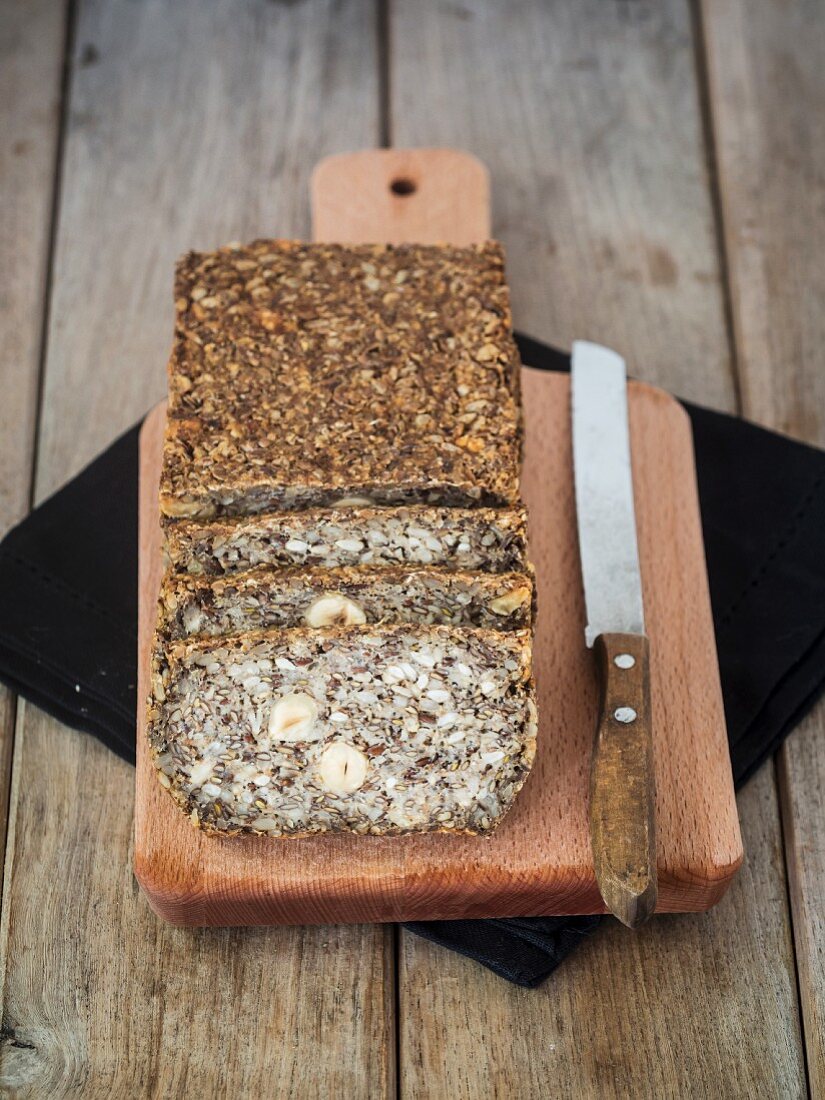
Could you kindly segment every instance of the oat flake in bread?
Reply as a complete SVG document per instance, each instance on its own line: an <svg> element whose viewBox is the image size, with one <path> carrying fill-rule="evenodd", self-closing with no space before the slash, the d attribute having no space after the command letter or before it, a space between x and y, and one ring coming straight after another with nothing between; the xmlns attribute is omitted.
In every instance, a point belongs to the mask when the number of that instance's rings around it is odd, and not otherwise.
<svg viewBox="0 0 825 1100"><path fill-rule="evenodd" d="M215 577L167 573L161 588L158 618L159 636L177 641L199 634L211 636L272 628L309 627L322 628L370 623L410 623L477 626L506 631L529 627L533 617L534 587L532 573L496 574L455 572L433 567L381 567L277 569L266 567Z"/></svg>
<svg viewBox="0 0 825 1100"><path fill-rule="evenodd" d="M355 626L324 631L306 630L269 631L170 644L154 671L148 734L161 781L194 825L219 834L256 833L272 836L301 836L333 831L380 835L428 831L487 834L501 822L526 778L535 753L536 715L531 676L530 631L506 633L436 626Z"/></svg>
<svg viewBox="0 0 825 1100"><path fill-rule="evenodd" d="M169 365L169 407L160 490L161 512L169 518L199 518L329 506L342 497L366 497L381 505L425 503L457 506L507 506L518 502L522 426L518 392L519 358L513 337L502 249L495 241L463 248L438 245L345 245L259 241L206 253L190 253L178 264L176 337Z"/></svg>
<svg viewBox="0 0 825 1100"><path fill-rule="evenodd" d="M165 549L170 568L181 572L216 574L245 570L257 565L338 567L342 566L427 565L466 571L507 572L527 569L526 515L524 509L461 509L418 505L405 508L344 507L289 513L269 513L257 516L220 519L207 522L179 521L165 526Z"/></svg>

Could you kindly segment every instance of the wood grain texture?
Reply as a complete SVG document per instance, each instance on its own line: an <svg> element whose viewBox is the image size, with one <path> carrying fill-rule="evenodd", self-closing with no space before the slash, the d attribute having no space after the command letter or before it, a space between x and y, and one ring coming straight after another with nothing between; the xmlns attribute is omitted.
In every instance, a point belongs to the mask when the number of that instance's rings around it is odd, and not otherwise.
<svg viewBox="0 0 825 1100"><path fill-rule="evenodd" d="M795 977L786 962L793 948L785 908L781 844L776 826L777 806L772 774L763 770L740 796L746 858L736 882L720 905L705 915L658 916L635 932L611 920L580 946L539 990L518 989L461 957L410 934L402 935L399 975L400 1005L400 1073L406 1100L494 1098L498 1100L681 1098L805 1098L805 1076L795 999Z"/></svg>
<svg viewBox="0 0 825 1100"><path fill-rule="evenodd" d="M591 765L589 811L591 847L597 884L608 911L632 929L644 923L653 913L657 904L656 817L649 649L648 639L642 634L600 634L595 640L593 648L600 686L600 703ZM631 717L621 717L621 712L631 710Z"/></svg>
<svg viewBox="0 0 825 1100"><path fill-rule="evenodd" d="M825 819L825 707L821 702L814 711L790 737L778 755L778 778L795 945L810 1090L813 1097L825 1096L825 843L822 838Z"/></svg>
<svg viewBox="0 0 825 1100"><path fill-rule="evenodd" d="M622 348L637 375L726 409L733 399L697 114L686 3L451 3L392 4L392 127L398 142L469 146L493 167L497 233L509 241L519 325L563 345L584 332ZM362 89L375 81L372 4L292 4L174 5L80 0L75 90L81 146L73 152L73 226L67 226L60 280L83 279L65 290L49 353L64 362L64 379L51 379L49 466L41 465L42 492L56 485L161 393L169 318L168 271L177 249L260 232L305 233L304 174L321 153L369 143L377 99ZM388 997L370 942L360 947L336 933L258 930L190 933L160 928L139 899L129 902L130 771L93 743L89 754L73 751L78 737L28 707L9 868L16 892L3 917L6 1011L0 1059L0 1090L16 1097L224 1094L381 1096L387 1089L383 1013ZM748 858L725 901L707 916L659 918L637 935L612 925L578 951L540 992L515 990L471 963L407 935L402 936L402 1088L404 1096L803 1096L805 1087L773 774L764 768L739 798ZM786 232L817 191L822 76L809 59L821 54L816 4L706 4L733 32L715 52L762 102L765 149L776 150L791 117L805 131L779 166L770 154L751 172L756 149L735 97L717 101L731 103L727 135L748 168L745 196L755 204L771 195L770 233ZM816 325L819 220L808 219L765 303L782 346L749 339L773 411L795 405L816 438L822 405ZM804 915L822 913L817 791L821 736L817 714L788 742L805 785L795 776L791 874L802 989L809 1021L821 1007L821 930ZM39 69L55 39L39 32L13 85L33 90L0 104L28 110L48 86ZM0 29L11 49L27 50L15 16L59 7L7 0ZM88 798L109 800L102 815L79 816L77 796L89 774L100 777ZM266 1027L238 1047L227 1002ZM16 370L4 392L4 412L31 382ZM3 490L26 497L13 464L3 467ZM20 287L34 270L17 263L3 289ZM743 246L766 224L744 218ZM811 1091L825 1092L811 1048ZM794 300L805 303L806 326L792 324ZM37 228L23 223L19 244L29 247ZM319 974L340 976L325 998ZM114 838L108 848L90 839L98 828ZM785 198L773 180L792 171ZM340 970L328 970L333 951L346 957ZM45 119L35 110L24 141ZM175 236L178 219L191 219L186 235ZM260 988L235 998L260 973ZM13 72L4 53L0 80Z"/></svg>
<svg viewBox="0 0 825 1100"><path fill-rule="evenodd" d="M569 377L526 370L522 377L526 436L523 490L530 517L530 552L536 568L538 612L534 657L539 717L539 745L533 770L508 817L492 837L446 837L435 834L392 838L329 836L281 841L257 837L216 839L194 829L158 783L148 754L143 707L139 707L135 870L155 909L172 922L196 925L411 920L604 911L594 874L589 835L588 796L591 752L598 711L598 683L592 655L583 644L585 617L575 525L571 456ZM651 685L657 793L659 902L661 911L702 910L720 900L741 861L741 844L732 785L699 520L689 423L683 409L668 395L639 383L631 383L628 393L635 496L647 626L651 643ZM150 648L161 569L157 497L164 409L156 409L142 438L139 700L146 698Z"/></svg>
<svg viewBox="0 0 825 1100"><path fill-rule="evenodd" d="M483 1L469 5L426 0L415 6L391 5L391 138L398 143L458 144L483 158L491 173L494 198L493 230L507 245L517 323L522 329L567 347L575 337L597 339L623 352L634 375L723 409L735 409L734 370L728 350L722 284L706 170L689 6L681 0L612 5L591 0L572 5L524 0L505 6ZM619 926L600 934L558 971L539 995L511 990L476 967L403 933L400 976L401 1074L411 1095L424 1096L434 1080L446 1095L568 1096L651 1095L661 1095L800 1096L806 1091L792 947L773 773L767 768L739 798L747 861L724 901L705 918L655 919L630 941ZM454 1012L450 1029L439 1036L437 1022Z"/></svg>
<svg viewBox="0 0 825 1100"><path fill-rule="evenodd" d="M0 0L0 256L0 387L3 397L0 407L0 537L25 514L30 500L41 348L46 306L46 278L58 144L66 12L65 5L51 0L38 0L22 5L14 0ZM15 695L0 684L0 851L4 851L16 707Z"/></svg>
<svg viewBox="0 0 825 1100"><path fill-rule="evenodd" d="M564 348L582 335L615 348L626 358L631 375L711 405L725 407L733 392L733 373L728 353L712 207L707 182L688 5L684 0L635 0L631 4L584 0L576 2L422 0L414 4L390 4L390 134L394 146L456 146L478 155L491 172L494 234L506 244L517 328Z"/></svg>
<svg viewBox="0 0 825 1100"><path fill-rule="evenodd" d="M46 301L46 280L59 127L66 11L62 3L40 0L22 5L11 0L0 0L0 227L0 385L4 397L0 405L0 462L4 474L0 484L0 536L26 513L29 502L41 341Z"/></svg>
<svg viewBox="0 0 825 1100"><path fill-rule="evenodd" d="M370 143L378 133L373 4L364 0L280 6L260 0L221 4L81 0L78 9L53 287L37 485L41 499L161 396L172 321L171 280L173 259L181 249L266 233L305 236L309 224L305 192L316 159L340 147ZM187 932L169 929L149 911L132 876L133 771L100 745L26 706L16 748L1 946L5 977L0 1093L17 1097L338 1096L379 1099L394 1093L392 936L385 928Z"/></svg>
<svg viewBox="0 0 825 1100"><path fill-rule="evenodd" d="M825 247L825 66L825 18L817 0L801 0L780 4L765 0L723 0L702 5L713 123L743 415L822 446L825 442L825 371L823 367L825 268L822 258Z"/></svg>
<svg viewBox="0 0 825 1100"><path fill-rule="evenodd" d="M389 149L340 154L325 159L315 169L312 180L313 233L315 240L347 243L437 243L447 241L456 245L467 245L491 236L489 175L482 161L456 150L445 149Z"/></svg>
<svg viewBox="0 0 825 1100"><path fill-rule="evenodd" d="M825 447L825 317L822 306L825 293L825 122L825 67L825 17L821 5L809 0L779 5L760 0L753 3L726 0L702 5L716 151L743 409L748 418ZM778 774L811 1094L825 1096L825 926L825 859L822 845L825 707L822 703L780 749Z"/></svg>

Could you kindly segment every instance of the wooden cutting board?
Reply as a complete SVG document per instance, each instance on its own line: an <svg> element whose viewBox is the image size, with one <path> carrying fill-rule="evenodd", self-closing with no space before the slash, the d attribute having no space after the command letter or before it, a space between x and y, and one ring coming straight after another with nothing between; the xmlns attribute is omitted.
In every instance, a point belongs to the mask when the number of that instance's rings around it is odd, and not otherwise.
<svg viewBox="0 0 825 1100"><path fill-rule="evenodd" d="M149 654L161 568L157 499L164 411L161 405L146 420L141 437L139 659L135 872L154 910L167 920L184 925L303 924L593 913L603 911L591 862L587 807L590 754L597 713L597 689L591 652L584 645L584 609L574 516L568 376L525 369L522 379L527 433L523 488L530 515L531 555L537 570L539 611L535 647L540 726L536 765L510 814L491 839L434 835L393 838L333 836L304 839L212 838L194 829L157 782L146 745L143 702L147 693ZM731 775L700 524L690 425L685 412L671 396L650 386L631 382L629 392L632 456L646 616L650 641L658 826L659 911L701 911L719 901L743 858ZM472 157L450 150L381 150L332 157L319 164L312 182L313 236L322 240L468 243L491 235L487 170Z"/></svg>

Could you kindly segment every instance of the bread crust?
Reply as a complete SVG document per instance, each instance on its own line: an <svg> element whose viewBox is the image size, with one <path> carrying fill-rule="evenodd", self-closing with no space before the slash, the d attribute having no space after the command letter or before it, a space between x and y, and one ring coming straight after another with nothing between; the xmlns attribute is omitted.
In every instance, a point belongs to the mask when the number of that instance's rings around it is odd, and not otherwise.
<svg viewBox="0 0 825 1100"><path fill-rule="evenodd" d="M253 244L185 255L177 267L177 334L169 364L169 408L160 491L161 512L170 518L201 518L328 506L343 497L361 497L382 505L437 503L458 506L505 506L518 502L522 425L518 394L519 360L513 337L502 249L495 241L464 248L437 245L353 246L258 240Z"/></svg>

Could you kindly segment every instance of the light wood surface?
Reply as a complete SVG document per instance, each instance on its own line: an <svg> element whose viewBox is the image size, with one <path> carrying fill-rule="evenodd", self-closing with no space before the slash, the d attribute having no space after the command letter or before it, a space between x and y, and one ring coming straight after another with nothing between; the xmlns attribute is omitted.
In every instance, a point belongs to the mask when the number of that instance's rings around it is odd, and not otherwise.
<svg viewBox="0 0 825 1100"><path fill-rule="evenodd" d="M0 251L0 388L3 394L0 411L0 533L24 516L30 504L41 344L45 316L50 233L60 118L60 99L66 15L64 5L53 0L35 0L24 9L14 0L1 0L0 7ZM13 736L18 707L12 692L0 684L0 851L5 847Z"/></svg>
<svg viewBox="0 0 825 1100"><path fill-rule="evenodd" d="M394 143L467 147L490 166L494 184L494 229L508 245L517 321L523 329L565 347L582 332L621 347L635 375L719 408L736 408L737 356L729 354L724 307L736 298L723 262L732 183L737 186L735 228L753 266L739 275L739 291L761 295L748 326L746 370L757 366L771 406L749 404L749 414L816 440L822 403L818 306L823 276L820 217L811 209L822 180L821 6L809 0L705 3L698 28L686 0L634 0L634 4L428 0L405 4L355 0L340 3L78 0L63 102L71 133L59 161L61 260L49 268L53 315L38 423L49 439L38 465L41 494L55 487L162 394L170 316L168 272L178 250L267 231L306 235L309 168L322 154L367 145L384 129ZM399 1028L398 1095L409 1097L783 1097L823 1094L821 1037L821 773L825 756L820 707L788 742L793 768L763 768L738 797L747 858L726 898L707 915L658 918L636 935L608 922L537 991L517 990L469 961L402 932L396 1012L392 952L365 930L163 931L140 899L129 871L132 771L89 740L25 706L19 725L2 931L5 1003L0 1041L0 1093L14 1097L389 1096L397 1092L392 1049ZM31 134L51 121L39 107L61 83L57 39L40 19L63 19L62 5L8 0L0 21L5 79L13 51L25 59L0 107ZM30 487L17 478L30 461L24 444L3 449L0 492L25 506ZM3 364L3 411L37 393L29 373ZM25 301L33 267L16 261L2 266L3 301ZM711 50L730 77L706 94L705 69ZM16 223L17 248L30 249L43 227ZM79 796L91 774L98 813L84 814ZM235 1014L264 1023L256 1030L235 1029ZM794 922L790 920L784 858L790 863ZM777 793L784 806L788 847L783 851ZM805 1009L806 1065L797 983ZM14 178L4 158L0 188Z"/></svg>
<svg viewBox="0 0 825 1100"><path fill-rule="evenodd" d="M36 471L37 497L42 499L162 396L172 321L171 276L175 257L186 248L254 236L264 224L288 236L308 234L307 181L315 161L340 145L364 145L378 138L377 74L372 4L358 0L341 8L331 0L290 7L245 0L227 6L188 0L82 2L76 8L71 70ZM394 1092L393 940L390 928L364 927L192 932L171 930L152 915L132 876L133 770L90 738L70 731L27 705L16 738L0 955L4 970L0 1094L27 1098L321 1096L381 1098Z"/></svg>
<svg viewBox="0 0 825 1100"><path fill-rule="evenodd" d="M703 19L731 291L731 308L740 366L743 413L751 419L820 446L825 446L825 224L822 213L825 202L825 66L825 23L821 6L809 1L780 7L764 0L753 3L729 0L721 4L703 3ZM778 775L810 1089L813 1096L825 1096L825 850L823 843L825 764L825 708L821 703L779 751Z"/></svg>
<svg viewBox="0 0 825 1100"><path fill-rule="evenodd" d="M4 474L0 486L0 532L21 519L29 507L30 479L34 442L40 351L45 312L52 207L60 122L61 79L65 30L64 5L47 0L34 0L24 8L13 0L1 0L0 7L0 225L2 260L0 267L0 384L4 396L0 406L0 462Z"/></svg>
<svg viewBox="0 0 825 1100"><path fill-rule="evenodd" d="M775 827L777 804L771 776L768 783L751 782L738 801L745 825L746 861L727 897L708 914L656 917L639 931L630 931L611 919L572 954L539 990L514 988L470 961L407 933L403 934L399 970L401 1061L405 1096L421 1100L444 1096L452 1100L572 1098L706 1098L804 1097L805 1070L796 1012L793 973L788 974L785 961L792 948L786 916L781 848ZM758 934L749 931L754 906L761 912Z"/></svg>
<svg viewBox="0 0 825 1100"><path fill-rule="evenodd" d="M393 838L333 836L281 841L255 837L219 840L193 829L157 781L146 744L143 708L139 704L135 871L157 913L174 922L197 925L444 919L604 911L594 874L589 835L588 790L593 736L598 715L598 686L593 654L584 647L584 609L576 538L571 461L569 377L526 370L522 375L526 441L522 486L530 518L530 553L535 565L539 609L534 650L539 726L538 748L532 774L503 825L489 838L430 835ZM665 912L705 909L720 899L741 861L741 842L732 785L699 520L689 423L683 410L667 394L633 382L628 392L635 496L647 624L651 645L651 686L657 796L659 909ZM146 424L142 439L139 700L145 697L161 560L156 493L159 472L163 409L157 409Z"/></svg>
<svg viewBox="0 0 825 1100"><path fill-rule="evenodd" d="M618 349L627 357L634 375L706 404L723 407L734 391L733 368L728 354L711 198L707 188L688 4L679 0L634 0L631 6L594 0L560 2L476 0L472 3L423 0L391 4L389 53L392 63L389 118L393 146L456 145L480 157L492 174L494 232L506 245L517 327L566 349L582 336Z"/></svg>
<svg viewBox="0 0 825 1100"><path fill-rule="evenodd" d="M507 245L516 323L525 331L564 347L583 334L621 350L632 374L719 409L736 410L736 369L725 324L725 286L714 216L715 193L707 169L714 152L702 120L701 60L689 5L678 0L640 0L633 4L520 2L507 8L490 0L462 6L425 0L392 8L389 48L392 64L389 136L395 144L460 144L482 158L492 173L494 231ZM628 946L621 928L601 931L535 995L510 990L472 965L403 932L399 977L401 1039L414 1097L426 1096L426 1081L437 1078L450 1096L491 1095L492 1082L521 1096L727 1095L804 1096L805 1068L797 1008L796 973L774 775L770 767L758 774L738 800L747 860L726 899L706 917L653 920ZM462 1020L446 1034L422 1028L422 1020L455 1019ZM647 262L651 242L665 250L652 267Z"/></svg>

